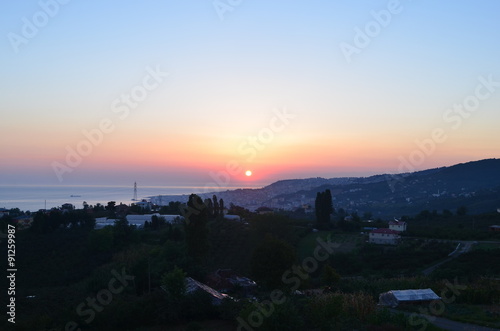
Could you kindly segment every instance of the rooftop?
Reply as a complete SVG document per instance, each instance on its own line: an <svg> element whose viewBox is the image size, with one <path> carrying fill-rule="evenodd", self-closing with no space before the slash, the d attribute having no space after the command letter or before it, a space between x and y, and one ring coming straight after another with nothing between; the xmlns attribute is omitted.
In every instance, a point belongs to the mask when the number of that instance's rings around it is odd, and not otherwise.
<svg viewBox="0 0 500 331"><path fill-rule="evenodd" d="M376 229L370 232L371 233L375 233L388 234L392 234L399 235L399 232L397 231L385 228L379 228L381 229Z"/></svg>
<svg viewBox="0 0 500 331"><path fill-rule="evenodd" d="M395 290L387 292L392 294L398 301L419 301L436 300L441 299L432 289L428 288L426 289L419 289L399 290Z"/></svg>

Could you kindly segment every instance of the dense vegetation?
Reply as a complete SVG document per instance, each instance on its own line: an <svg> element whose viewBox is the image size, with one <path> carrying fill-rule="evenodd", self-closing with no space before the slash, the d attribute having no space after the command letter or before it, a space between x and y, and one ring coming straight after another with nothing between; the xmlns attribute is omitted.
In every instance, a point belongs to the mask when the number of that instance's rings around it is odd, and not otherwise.
<svg viewBox="0 0 500 331"><path fill-rule="evenodd" d="M495 325L493 306L500 304L499 264L500 250L497 245L478 243L473 250L448 262L426 277L420 273L423 269L443 260L454 250L457 243L432 239L498 239L498 235L487 231L486 226L500 222L496 214L468 215L466 209L440 213L424 211L413 217L404 218L410 223L407 236L399 246L374 245L366 243L366 234L359 234L364 226L385 227L386 223L380 220L370 223L363 222L371 216L348 215L341 209L335 211L320 197L327 210L319 216L322 231L312 230L318 223L308 215L299 216L282 213L259 215L233 205L229 209L243 217L242 221L224 219L221 210L222 201L215 198L203 201L193 194L187 205L172 204L163 208L170 213L182 211L187 221L170 225L158 218L143 229L137 229L122 218L113 225L97 230L93 229L93 217L100 215L116 216L111 203L96 210L54 211L36 214L31 229L17 231L16 256L18 271L16 300L18 312L16 330L77 330L76 325L83 330L194 330L198 329L233 330L239 325L258 330L414 330L421 328L404 315L377 308L378 294L390 290L420 288L431 288L439 295L449 283L458 282L464 288L440 315L460 320L458 312L468 310L467 321ZM204 282L208 274L218 269L231 269L240 274L254 279L259 285L251 300L237 288L228 293L238 301L227 299L217 306L206 292L187 293L185 276ZM493 312L489 315L474 314L476 306ZM14 220L6 216L2 220L2 228ZM7 331L8 323L1 321L0 328ZM325 213L332 213L330 220L325 222ZM469 228L470 220L474 220L474 232Z"/></svg>

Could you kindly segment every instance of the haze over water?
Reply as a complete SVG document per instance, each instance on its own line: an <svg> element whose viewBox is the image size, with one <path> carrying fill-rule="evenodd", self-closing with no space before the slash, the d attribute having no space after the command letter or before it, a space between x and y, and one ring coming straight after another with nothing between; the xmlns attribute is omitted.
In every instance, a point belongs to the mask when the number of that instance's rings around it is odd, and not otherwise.
<svg viewBox="0 0 500 331"><path fill-rule="evenodd" d="M133 202L133 186L86 186L82 185L72 186L58 186L2 185L0 188L0 208L18 208L24 211L37 211L45 208L45 202L47 209L60 206L65 203L71 203L77 208L82 208L84 200L90 205L98 203L105 205L110 201L114 201L118 204L120 203L129 204ZM202 187L150 186L142 187L138 186L138 199L159 195L187 195L193 193L202 193L222 191L230 189L235 189L239 187ZM258 188L248 186L245 188Z"/></svg>

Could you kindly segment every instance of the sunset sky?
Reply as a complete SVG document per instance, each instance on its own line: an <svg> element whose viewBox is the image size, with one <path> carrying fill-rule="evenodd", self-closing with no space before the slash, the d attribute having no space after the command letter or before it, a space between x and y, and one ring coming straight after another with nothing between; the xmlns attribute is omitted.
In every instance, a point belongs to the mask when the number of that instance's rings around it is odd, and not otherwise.
<svg viewBox="0 0 500 331"><path fill-rule="evenodd" d="M500 156L500 1L409 1L251 0L87 1L27 0L3 2L0 14L0 106L2 117L0 123L0 183L59 185L92 184L129 184L136 181L144 185L204 185L211 183L223 186L265 185L280 179L318 177L360 176L418 170ZM252 170L253 176L245 176L245 170Z"/></svg>

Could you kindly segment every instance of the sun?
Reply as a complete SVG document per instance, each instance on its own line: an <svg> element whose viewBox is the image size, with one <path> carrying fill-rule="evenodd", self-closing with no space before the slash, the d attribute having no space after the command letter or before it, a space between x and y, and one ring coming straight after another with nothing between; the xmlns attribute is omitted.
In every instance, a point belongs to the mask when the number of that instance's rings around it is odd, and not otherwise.
<svg viewBox="0 0 500 331"><path fill-rule="evenodd" d="M248 177L252 176L252 171L248 170L245 172L246 177L247 176Z"/></svg>

